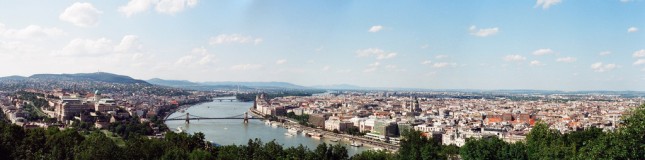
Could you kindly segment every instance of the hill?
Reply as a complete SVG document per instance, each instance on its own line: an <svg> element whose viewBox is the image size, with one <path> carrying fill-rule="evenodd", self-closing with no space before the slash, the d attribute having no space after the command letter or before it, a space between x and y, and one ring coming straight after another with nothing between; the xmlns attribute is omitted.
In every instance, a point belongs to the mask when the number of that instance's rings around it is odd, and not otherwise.
<svg viewBox="0 0 645 160"><path fill-rule="evenodd" d="M306 87L286 82L238 82L227 81L223 82L206 82L202 83L202 84L214 86L244 86L254 88L272 88L293 89L311 89L308 87Z"/></svg>
<svg viewBox="0 0 645 160"><path fill-rule="evenodd" d="M149 83L157 85L170 86L174 87L191 86L198 86L202 84L192 82L185 80L166 80L158 78L153 78L146 81Z"/></svg>
<svg viewBox="0 0 645 160"><path fill-rule="evenodd" d="M150 85L148 82L141 80L134 79L128 76L114 74L110 73L102 72L97 72L93 73L87 73L65 74L35 74L31 76L27 77L27 80L44 80L67 81L76 81L74 82L83 81L93 81L109 83L130 84L137 84Z"/></svg>
<svg viewBox="0 0 645 160"><path fill-rule="evenodd" d="M346 84L337 84L335 85L324 85L312 86L313 88L322 89L342 90L357 90L368 89L366 88L354 85Z"/></svg>

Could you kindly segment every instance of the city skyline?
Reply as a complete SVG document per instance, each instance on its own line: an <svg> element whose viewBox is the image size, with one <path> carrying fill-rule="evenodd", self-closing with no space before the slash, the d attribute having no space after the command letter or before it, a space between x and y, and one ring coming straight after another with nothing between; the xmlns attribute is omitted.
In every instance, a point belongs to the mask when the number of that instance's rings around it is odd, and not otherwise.
<svg viewBox="0 0 645 160"><path fill-rule="evenodd" d="M259 1L136 0L124 1L68 1L61 3L34 1L7 2L0 9L0 57L0 76L20 75L25 76L41 73L72 73L101 71L126 75L139 79L155 78L197 81L282 81L306 86L344 84L372 87L444 89L529 89L552 90L645 90L645 35L641 29L645 27L645 2L638 0L586 1L556 0L518 1L502 3L487 2L455 3L444 1L410 1L400 2L378 1L334 1L312 2Z"/></svg>

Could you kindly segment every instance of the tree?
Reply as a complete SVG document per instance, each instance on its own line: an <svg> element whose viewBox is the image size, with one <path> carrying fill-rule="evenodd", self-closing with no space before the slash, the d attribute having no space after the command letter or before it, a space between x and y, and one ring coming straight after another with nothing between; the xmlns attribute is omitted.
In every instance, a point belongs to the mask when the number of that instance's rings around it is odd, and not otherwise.
<svg viewBox="0 0 645 160"><path fill-rule="evenodd" d="M46 150L49 151L49 154L52 159L65 160L69 160L74 159L74 155L76 151L75 147L81 144L85 139L82 135L79 134L77 130L73 129L68 129L59 132L47 131L54 134L48 136L45 145Z"/></svg>
<svg viewBox="0 0 645 160"><path fill-rule="evenodd" d="M393 154L388 153L382 150L378 151L376 151L368 150L355 155L350 158L353 160L390 160L394 159L394 158Z"/></svg>
<svg viewBox="0 0 645 160"><path fill-rule="evenodd" d="M188 157L192 160L210 160L214 159L213 155L211 153L204 150L198 149L196 149L191 152Z"/></svg>
<svg viewBox="0 0 645 160"><path fill-rule="evenodd" d="M336 160L344 160L349 158L347 149L343 146L339 144L337 144L329 148L331 151L332 149L332 154L331 159Z"/></svg>
<svg viewBox="0 0 645 160"><path fill-rule="evenodd" d="M503 156L501 149L507 146L508 144L496 137L484 137L486 138L478 139L468 138L465 143L460 149L461 156L465 159L496 159Z"/></svg>
<svg viewBox="0 0 645 160"><path fill-rule="evenodd" d="M95 131L90 134L89 137L78 146L77 147L77 152L74 159L90 160L101 159L121 159L122 152L120 148L110 139L101 132Z"/></svg>
<svg viewBox="0 0 645 160"><path fill-rule="evenodd" d="M625 125L624 128L620 129L619 133L628 149L627 152L628 156L634 159L645 159L645 103L631 111L631 114L624 118Z"/></svg>
<svg viewBox="0 0 645 160"><path fill-rule="evenodd" d="M566 147L561 138L562 136L559 131L549 129L548 125L542 122L538 122L531 130L531 132L527 135L526 139L527 143L527 153L529 159L541 159L545 158L550 159L563 159L566 154L564 152L568 151L568 149L565 149Z"/></svg>

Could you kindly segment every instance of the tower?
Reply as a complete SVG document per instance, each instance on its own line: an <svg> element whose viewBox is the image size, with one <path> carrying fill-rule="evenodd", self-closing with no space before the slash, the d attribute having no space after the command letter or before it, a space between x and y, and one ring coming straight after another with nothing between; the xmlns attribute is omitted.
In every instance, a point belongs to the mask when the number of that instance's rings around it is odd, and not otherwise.
<svg viewBox="0 0 645 160"><path fill-rule="evenodd" d="M248 122L248 112L245 112L244 115L244 119L243 121L246 125Z"/></svg>
<svg viewBox="0 0 645 160"><path fill-rule="evenodd" d="M190 123L189 118L189 114L187 111L186 116L185 123L188 124Z"/></svg>

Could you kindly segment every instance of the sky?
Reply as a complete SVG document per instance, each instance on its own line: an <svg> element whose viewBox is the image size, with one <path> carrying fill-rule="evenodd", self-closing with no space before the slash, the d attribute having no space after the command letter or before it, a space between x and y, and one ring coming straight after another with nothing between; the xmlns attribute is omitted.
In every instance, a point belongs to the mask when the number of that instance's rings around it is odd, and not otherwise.
<svg viewBox="0 0 645 160"><path fill-rule="evenodd" d="M157 78L203 82L208 81L283 81L305 86L347 84L369 87L422 88L431 89L534 89L571 91L582 90L628 90L645 91L645 0L528 0L506 1L485 0L479 1L412 0L402 1L379 0L361 1L339 0L311 1L276 0L137 0L79 1L1 0L0 11L0 76L20 75L25 76L41 73L86 73L99 71L126 75L139 79Z"/></svg>

